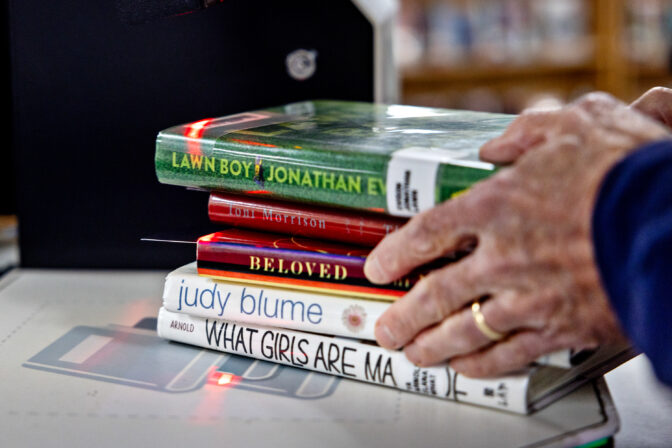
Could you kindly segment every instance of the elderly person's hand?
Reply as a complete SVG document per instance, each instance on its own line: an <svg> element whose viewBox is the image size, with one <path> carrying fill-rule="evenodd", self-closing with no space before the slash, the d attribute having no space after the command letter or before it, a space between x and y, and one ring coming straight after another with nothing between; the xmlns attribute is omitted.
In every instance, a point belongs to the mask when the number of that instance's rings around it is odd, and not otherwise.
<svg viewBox="0 0 672 448"><path fill-rule="evenodd" d="M498 164L508 164L513 162L521 155L530 149L535 148L546 142L551 135L550 132L555 118L562 110L541 111L533 110L525 110L518 119L515 126L511 126L503 136L481 147L480 156L483 160ZM642 113L667 126L672 128L672 89L661 87L654 87L632 103L629 107ZM589 98L594 98L596 94L592 94L579 100L578 103L585 102Z"/></svg>
<svg viewBox="0 0 672 448"><path fill-rule="evenodd" d="M469 192L418 215L402 228L384 239L369 255L365 268L366 275L372 282L387 283L430 261L461 248L476 245L469 255L422 278L410 292L391 306L377 322L376 336L380 345L390 348L404 348L407 358L419 365L429 365L449 359L452 367L469 376L489 376L520 368L546 353L565 348L579 349L622 340L623 335L600 282L593 255L591 235L591 216L600 183L610 168L628 153L646 142L667 137L668 131L664 126L648 117L650 109L636 110L604 94L592 94L556 111L521 115L502 136L483 147L489 159L516 163L473 187ZM480 312L469 307L481 299Z"/></svg>

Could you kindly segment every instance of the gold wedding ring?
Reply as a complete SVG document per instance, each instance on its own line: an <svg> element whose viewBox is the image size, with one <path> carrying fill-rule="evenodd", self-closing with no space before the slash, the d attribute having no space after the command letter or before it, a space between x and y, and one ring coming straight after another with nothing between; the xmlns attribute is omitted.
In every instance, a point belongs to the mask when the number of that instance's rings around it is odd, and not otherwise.
<svg viewBox="0 0 672 448"><path fill-rule="evenodd" d="M485 322L484 316L481 310L480 302L477 300L472 303L471 309L474 320L477 327L486 337L492 341L497 341L503 339L505 335L494 330Z"/></svg>

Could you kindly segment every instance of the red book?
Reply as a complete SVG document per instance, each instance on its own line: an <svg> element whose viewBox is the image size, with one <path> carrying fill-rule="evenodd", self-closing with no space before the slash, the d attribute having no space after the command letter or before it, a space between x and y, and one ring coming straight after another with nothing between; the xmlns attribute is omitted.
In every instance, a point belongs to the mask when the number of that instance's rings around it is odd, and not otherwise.
<svg viewBox="0 0 672 448"><path fill-rule="evenodd" d="M201 237L197 243L197 268L200 275L233 281L270 285L295 289L303 289L366 298L385 300L393 300L404 295L413 285L419 279L419 275L412 275L388 285L375 285L365 278L363 268L369 249L365 248L283 235L258 232L233 228Z"/></svg>
<svg viewBox="0 0 672 448"><path fill-rule="evenodd" d="M211 221L243 228L247 228L323 240L325 239L371 247L375 246L384 236L406 223L408 219L363 212L355 212L339 209L312 206L257 197L251 197L212 192L209 199L208 212Z"/></svg>

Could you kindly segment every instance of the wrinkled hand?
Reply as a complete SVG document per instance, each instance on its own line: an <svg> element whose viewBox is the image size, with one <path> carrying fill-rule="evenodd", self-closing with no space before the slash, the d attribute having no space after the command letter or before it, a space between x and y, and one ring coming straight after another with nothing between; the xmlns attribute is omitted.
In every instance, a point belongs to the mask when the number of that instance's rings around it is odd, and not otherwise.
<svg viewBox="0 0 672 448"><path fill-rule="evenodd" d="M501 137L486 144L480 149L480 156L482 160L498 164L507 164L512 163L522 154L547 142L550 137L556 118L564 113L564 109L546 111L528 110L523 112L516 121L516 126L511 126ZM672 129L672 89L661 87L656 87L649 90L629 106L632 110L636 110L665 125ZM588 98L594 98L597 94L592 94L580 99L577 103L586 103Z"/></svg>
<svg viewBox="0 0 672 448"><path fill-rule="evenodd" d="M547 113L543 120L534 119L532 133L529 119L523 116L514 121L504 135L487 144L493 154L502 154L502 148L525 148L514 165L475 185L469 192L414 217L401 229L385 238L369 255L365 267L366 276L375 283L387 283L408 273L414 268L474 242L476 246L472 253L457 262L434 271L421 279L409 293L391 306L377 321L376 337L380 345L389 348L403 347L407 357L418 365L430 365L450 358L451 367L469 376L488 376L521 368L545 353L566 348L581 349L624 339L600 282L594 259L590 232L592 211L600 183L607 171L626 154L646 142L665 137L669 130L643 114L604 94L591 94L559 110ZM476 326L469 306L474 300L488 296L481 308L488 325L507 337L493 344Z"/></svg>

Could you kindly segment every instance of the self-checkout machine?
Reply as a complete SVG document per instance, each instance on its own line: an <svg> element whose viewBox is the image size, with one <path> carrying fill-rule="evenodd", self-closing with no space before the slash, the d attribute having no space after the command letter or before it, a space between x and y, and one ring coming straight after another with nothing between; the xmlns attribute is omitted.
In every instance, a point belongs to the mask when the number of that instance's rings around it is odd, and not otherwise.
<svg viewBox="0 0 672 448"><path fill-rule="evenodd" d="M603 380L593 381L536 414L526 417L402 392L166 342L156 337L153 320L161 303L163 277L168 270L193 260L192 248L148 246L139 239L159 229L207 226L206 195L158 184L152 169L155 132L177 123L314 98L396 102L398 89L392 49L396 2L383 0L277 1L152 1L62 2L10 0L8 12L12 84L12 147L16 169L22 266L0 280L0 391L1 403L0 446L159 446L225 444L229 446L575 446L607 438L617 431L618 418Z"/></svg>

